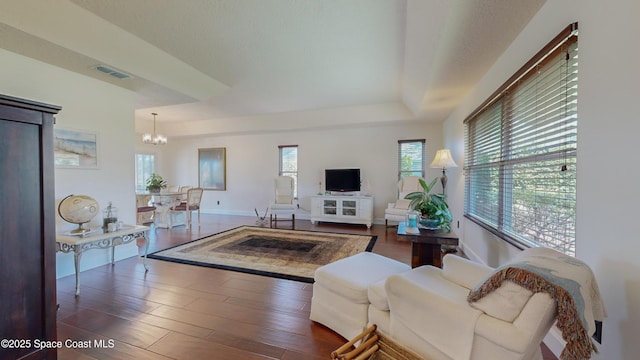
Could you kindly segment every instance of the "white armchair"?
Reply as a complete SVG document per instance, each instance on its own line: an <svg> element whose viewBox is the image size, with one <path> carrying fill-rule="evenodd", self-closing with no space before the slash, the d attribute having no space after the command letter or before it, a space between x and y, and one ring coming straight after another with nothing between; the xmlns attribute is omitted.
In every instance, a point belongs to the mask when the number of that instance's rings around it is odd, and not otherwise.
<svg viewBox="0 0 640 360"><path fill-rule="evenodd" d="M385 225L388 226L388 220L398 222L404 221L409 208L410 200L405 199L405 196L411 192L422 191L419 182L420 177L414 176L409 176L401 179L398 183L398 200L393 203L389 203L385 211Z"/></svg>
<svg viewBox="0 0 640 360"><path fill-rule="evenodd" d="M470 290L484 279L494 269L454 255L444 256L442 269L431 266L422 266L400 274L393 275L369 287L369 324L377 324L379 330L407 348L428 359L485 359L518 360L541 359L540 342L553 324L556 313L556 303L546 294L532 292L510 282L500 288L502 301L489 300L488 306L499 313L499 317L491 316L466 301Z"/></svg>
<svg viewBox="0 0 640 360"><path fill-rule="evenodd" d="M270 227L273 227L274 221L277 226L277 221L291 221L293 229L295 226L295 214L296 208L294 194L294 187L295 185L294 178L289 176L278 176L275 180L275 197L274 201L270 206Z"/></svg>

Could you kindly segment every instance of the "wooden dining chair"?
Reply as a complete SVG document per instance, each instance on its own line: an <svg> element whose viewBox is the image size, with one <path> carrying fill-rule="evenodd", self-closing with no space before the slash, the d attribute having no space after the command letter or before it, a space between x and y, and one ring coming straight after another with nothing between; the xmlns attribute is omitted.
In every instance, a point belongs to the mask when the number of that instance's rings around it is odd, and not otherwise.
<svg viewBox="0 0 640 360"><path fill-rule="evenodd" d="M136 224L143 225L147 225L155 222L156 216L156 207L151 204L151 195L136 195Z"/></svg>
<svg viewBox="0 0 640 360"><path fill-rule="evenodd" d="M186 219L186 224L189 230L191 229L192 225L192 212L197 210L198 220L198 227L200 227L200 205L203 192L203 188L192 188L187 190L186 201L182 202L178 205L174 205L174 206L170 208L170 214L169 219L170 223L170 227L172 229L173 213L177 213L184 212Z"/></svg>

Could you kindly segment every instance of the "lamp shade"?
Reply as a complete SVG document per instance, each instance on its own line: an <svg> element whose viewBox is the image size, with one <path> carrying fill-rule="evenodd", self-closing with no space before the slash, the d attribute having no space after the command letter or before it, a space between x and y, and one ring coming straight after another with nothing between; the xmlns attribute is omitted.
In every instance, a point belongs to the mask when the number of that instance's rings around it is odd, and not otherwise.
<svg viewBox="0 0 640 360"><path fill-rule="evenodd" d="M438 168L445 169L454 167L458 167L457 166L452 157L449 149L441 149L437 151L437 152L432 163L430 165L431 168Z"/></svg>

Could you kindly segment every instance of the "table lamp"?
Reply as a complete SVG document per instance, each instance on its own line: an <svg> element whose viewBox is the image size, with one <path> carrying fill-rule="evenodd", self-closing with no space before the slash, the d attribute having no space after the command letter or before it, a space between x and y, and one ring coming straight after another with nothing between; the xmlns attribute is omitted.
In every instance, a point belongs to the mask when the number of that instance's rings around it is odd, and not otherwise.
<svg viewBox="0 0 640 360"><path fill-rule="evenodd" d="M449 149L441 149L437 151L437 152L432 163L430 165L431 168L442 168L442 175L440 179L442 184L443 194L445 193L445 187L447 182L446 171L447 168L457 167L457 165L454 161L452 157Z"/></svg>

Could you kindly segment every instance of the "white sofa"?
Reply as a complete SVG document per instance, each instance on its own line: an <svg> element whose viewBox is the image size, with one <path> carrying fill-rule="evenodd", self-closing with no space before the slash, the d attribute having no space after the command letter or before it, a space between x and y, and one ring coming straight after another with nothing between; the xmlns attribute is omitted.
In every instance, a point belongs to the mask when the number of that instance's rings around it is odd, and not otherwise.
<svg viewBox="0 0 640 360"><path fill-rule="evenodd" d="M507 282L491 295L471 305L467 301L470 290L484 279L493 269L454 255L446 255L443 261L443 269L430 266L422 266L403 273L392 275L369 286L368 293L370 305L368 311L369 324L376 324L379 330L407 348L428 359L499 359L503 360L518 359L541 359L540 342L553 324L556 313L555 301L546 294L540 293L535 294L511 282Z"/></svg>

